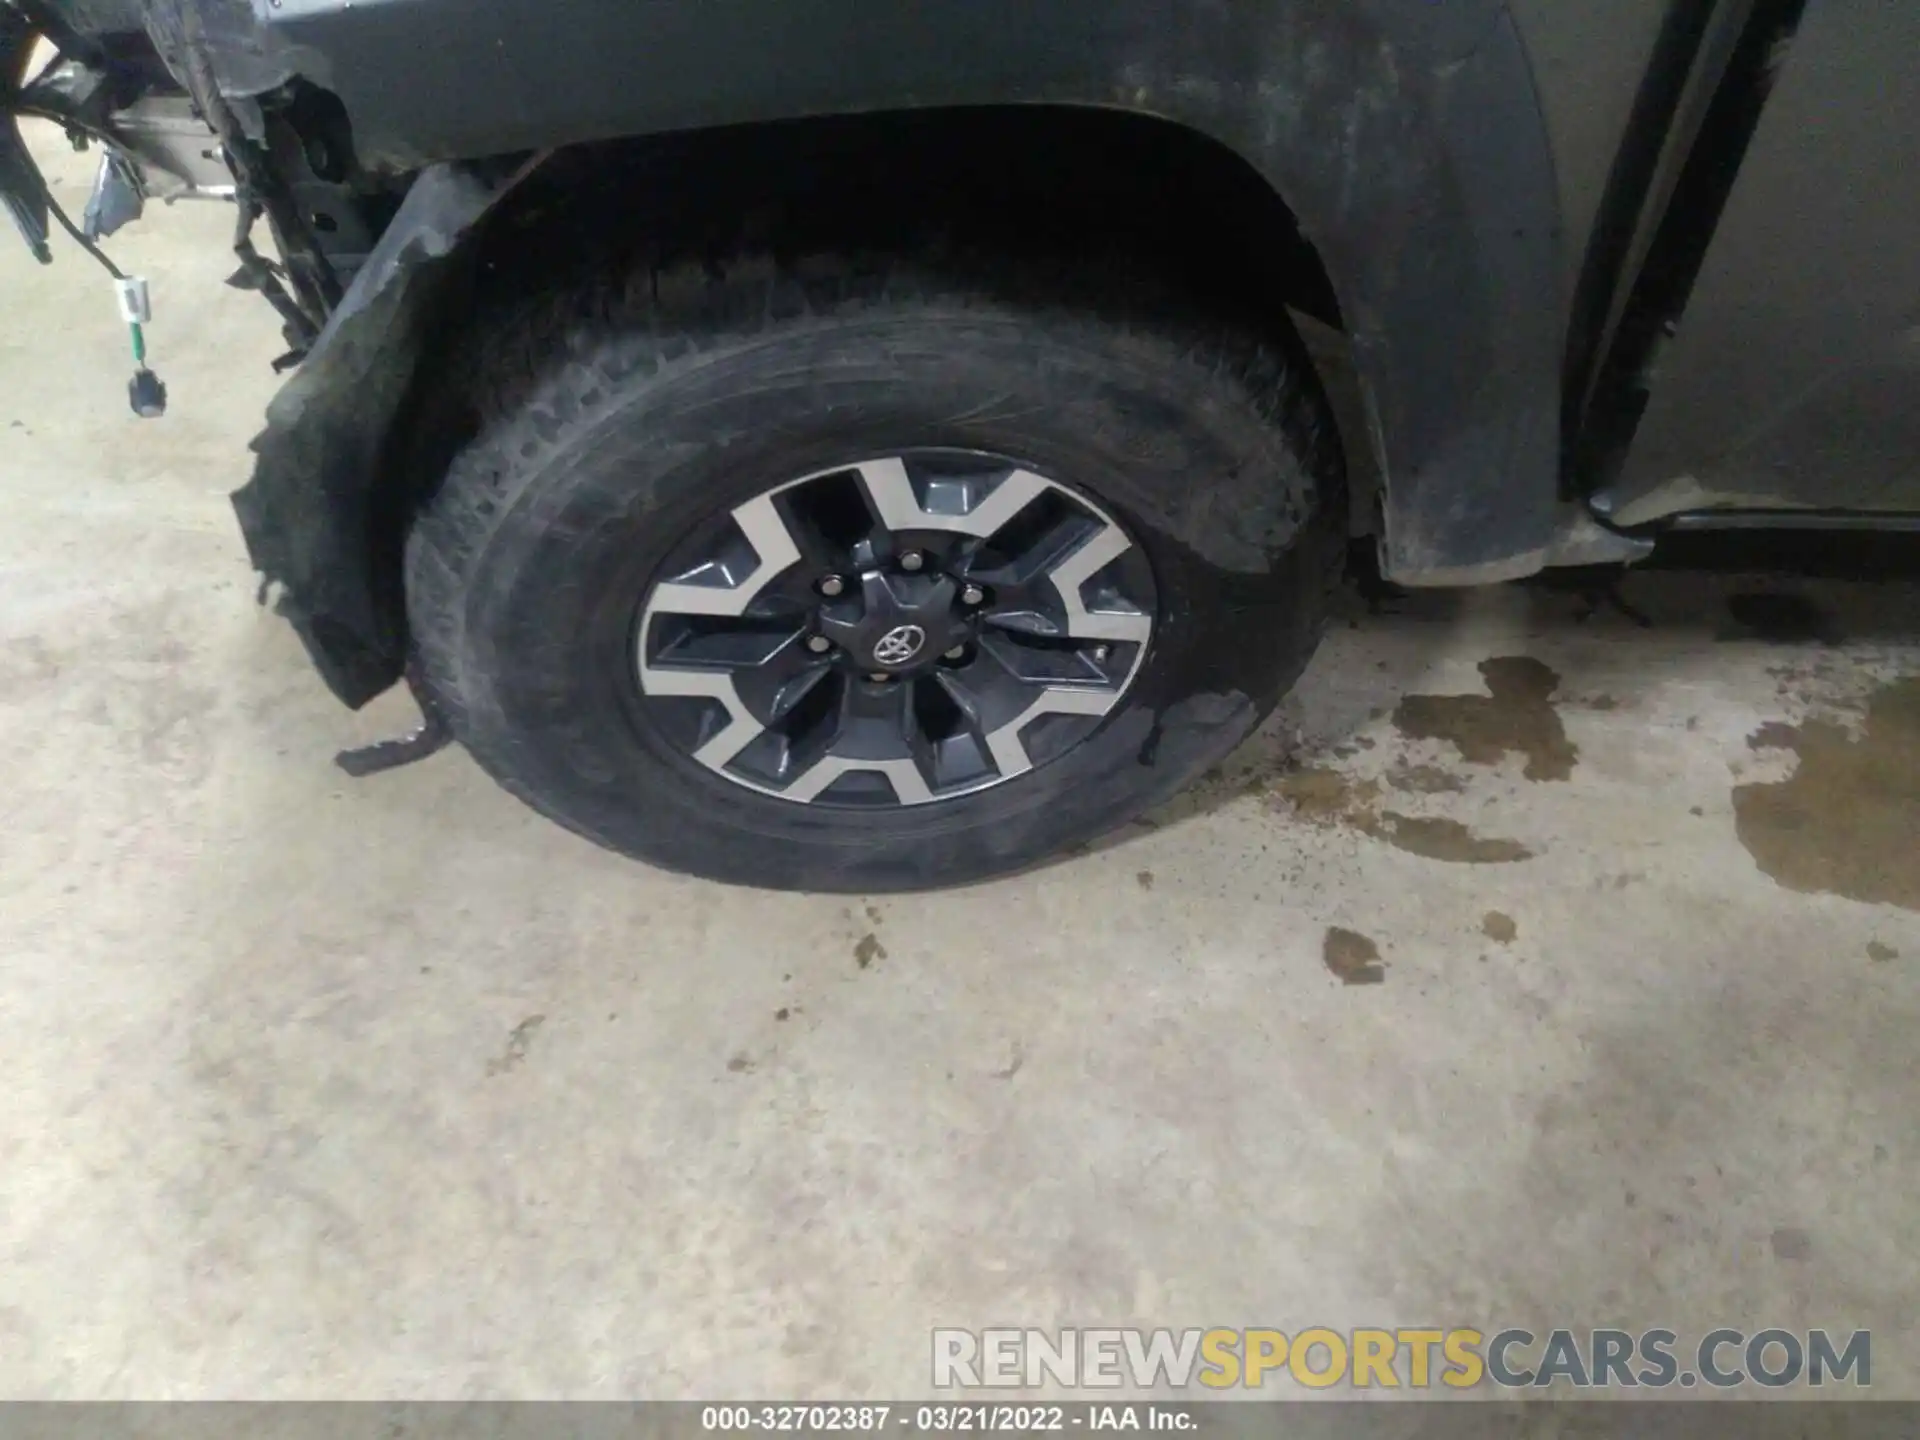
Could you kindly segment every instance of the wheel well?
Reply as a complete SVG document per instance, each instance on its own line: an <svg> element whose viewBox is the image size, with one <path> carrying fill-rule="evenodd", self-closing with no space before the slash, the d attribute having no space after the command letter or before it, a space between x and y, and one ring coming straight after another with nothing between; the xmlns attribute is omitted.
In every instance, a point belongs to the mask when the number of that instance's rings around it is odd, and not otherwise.
<svg viewBox="0 0 1920 1440"><path fill-rule="evenodd" d="M1042 106L940 110L783 122L569 147L533 163L401 307L375 348L384 376L365 378L340 345L341 394L304 367L303 377L327 393L284 424L270 420L255 481L237 499L257 564L274 576L313 570L325 580L305 586L295 617L336 692L358 704L398 677L407 633L401 571L405 539L420 502L474 432L475 415L458 379L487 344L489 317L559 291L591 294L606 277L730 255L923 249L946 241L975 251L1146 261L1159 277L1253 326L1285 324L1286 307L1344 329L1327 272L1285 203L1249 164L1221 144L1174 123L1115 111ZM355 614L350 634L321 634L337 612ZM368 405L384 391L394 395L390 421Z"/></svg>
<svg viewBox="0 0 1920 1440"><path fill-rule="evenodd" d="M547 157L493 210L460 252L467 283L448 288L417 364L411 398L392 432L373 510L376 575L393 576L412 514L474 432L475 417L462 388L495 323L546 297L595 294L609 277L655 273L696 260L714 267L743 254L779 259L837 252L910 253L948 246L959 252L1099 264L1121 259L1214 311L1257 327L1286 325L1289 308L1335 331L1344 329L1330 278L1287 205L1250 165L1219 142L1171 122L1120 111L1034 106L897 112L772 123L568 147Z"/></svg>
<svg viewBox="0 0 1920 1440"><path fill-rule="evenodd" d="M1002 249L1077 254L1094 248L1149 259L1170 279L1228 301L1241 312L1289 306L1339 328L1339 309L1327 273L1287 205L1245 160L1209 137L1168 121L1119 111L1068 107L1026 106L896 112L771 123L568 148L545 161L532 182L509 198L478 240L488 282L514 292L532 278L550 286L555 265L600 267L737 252L923 246L931 239Z"/></svg>

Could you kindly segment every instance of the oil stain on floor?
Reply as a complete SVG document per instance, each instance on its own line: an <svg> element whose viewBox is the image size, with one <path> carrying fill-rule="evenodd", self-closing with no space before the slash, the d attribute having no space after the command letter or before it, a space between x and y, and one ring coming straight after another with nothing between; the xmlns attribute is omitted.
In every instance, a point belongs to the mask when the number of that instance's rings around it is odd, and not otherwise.
<svg viewBox="0 0 1920 1440"><path fill-rule="evenodd" d="M1367 985L1384 983L1385 969L1376 943L1365 935L1340 927L1329 927L1323 943L1323 961L1327 969L1345 985Z"/></svg>
<svg viewBox="0 0 1920 1440"><path fill-rule="evenodd" d="M1379 817L1379 828L1370 831L1402 850L1426 858L1450 863L1483 864L1513 863L1533 858L1534 851L1511 839L1478 835L1462 823L1445 818L1405 816L1388 810Z"/></svg>
<svg viewBox="0 0 1920 1440"><path fill-rule="evenodd" d="M1296 816L1318 826L1340 825L1389 844L1405 852L1438 861L1471 864L1512 863L1532 858L1533 852L1515 840L1478 835L1462 823L1450 819L1412 816L1375 809L1381 788L1377 781L1354 779L1324 767L1302 766L1279 777L1273 791L1287 802Z"/></svg>
<svg viewBox="0 0 1920 1440"><path fill-rule="evenodd" d="M1567 781L1579 754L1551 700L1561 677L1542 661L1526 656L1502 656L1483 660L1478 667L1487 684L1488 695L1410 695L1403 698L1392 715L1398 733L1410 739L1431 739L1452 743L1469 764L1496 766L1506 753L1526 756L1525 778L1536 781Z"/></svg>
<svg viewBox="0 0 1920 1440"><path fill-rule="evenodd" d="M1465 789L1465 782L1460 776L1431 765L1402 763L1387 774L1387 783L1393 788L1404 792L1425 794L1459 793Z"/></svg>
<svg viewBox="0 0 1920 1440"><path fill-rule="evenodd" d="M1769 723L1751 737L1756 748L1784 748L1799 756L1797 770L1783 782L1743 784L1733 790L1737 834L1761 870L1784 887L1802 893L1822 892L1870 903L1886 903L1920 911L1920 675L1884 685L1870 697L1858 740L1831 720L1809 720L1797 726Z"/></svg>

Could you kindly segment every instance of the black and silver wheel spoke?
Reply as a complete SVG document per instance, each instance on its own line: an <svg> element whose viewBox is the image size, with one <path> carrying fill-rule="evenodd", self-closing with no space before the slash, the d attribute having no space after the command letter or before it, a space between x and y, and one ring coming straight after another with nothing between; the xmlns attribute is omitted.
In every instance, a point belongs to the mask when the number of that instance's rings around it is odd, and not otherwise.
<svg viewBox="0 0 1920 1440"><path fill-rule="evenodd" d="M830 748L802 772L780 793L793 800L811 801L851 774L881 774L888 780L899 804L917 804L935 798L912 752L912 683L875 683L854 678L844 684Z"/></svg>
<svg viewBox="0 0 1920 1440"><path fill-rule="evenodd" d="M1151 630L1151 618L1100 573L1132 550L1132 543L1116 523L1064 505L1050 504L1051 494L1029 506L972 558L965 575L995 597L981 617L984 623L1037 636L1142 644Z"/></svg>
<svg viewBox="0 0 1920 1440"><path fill-rule="evenodd" d="M1027 747L1026 734L1032 723L1050 715L1102 717L1115 705L1122 687L1111 683L1094 662L1065 647L1023 645L1002 636L987 636L980 642L981 661L950 678L974 697L981 742L1002 780L1031 770L1035 762Z"/></svg>
<svg viewBox="0 0 1920 1440"><path fill-rule="evenodd" d="M774 508L787 528L800 560L770 583L781 594L809 604L816 593L810 587L821 578L835 573L856 557L872 555L876 541L884 538L857 476L850 471L822 477L818 483L787 488L773 496Z"/></svg>
<svg viewBox="0 0 1920 1440"><path fill-rule="evenodd" d="M716 768L724 767L773 723L790 715L830 673L829 661L806 650L804 629L723 617L668 615L654 621L656 651L642 674L648 695L711 701L720 708L702 727L695 759Z"/></svg>
<svg viewBox="0 0 1920 1440"><path fill-rule="evenodd" d="M872 460L794 480L739 506L678 547L648 596L640 623L638 675L646 700L704 706L695 732L677 731L690 758L745 786L799 802L915 805L975 791L1025 773L1085 737L1119 701L1144 657L1152 631L1153 579L1145 557L1116 522L1083 497L1021 465L969 452L923 451Z"/></svg>
<svg viewBox="0 0 1920 1440"><path fill-rule="evenodd" d="M736 508L729 516L734 533L725 536L710 554L699 557L694 563L676 572L673 578L656 585L648 601L648 610L660 614L741 616L772 579L800 561L800 551L770 495L763 495Z"/></svg>
<svg viewBox="0 0 1920 1440"><path fill-rule="evenodd" d="M1025 469L1010 466L1000 471L986 467L971 473L921 474L918 481L903 457L893 457L853 466L879 525L890 533L933 531L980 538L990 537L1039 496L1056 486Z"/></svg>

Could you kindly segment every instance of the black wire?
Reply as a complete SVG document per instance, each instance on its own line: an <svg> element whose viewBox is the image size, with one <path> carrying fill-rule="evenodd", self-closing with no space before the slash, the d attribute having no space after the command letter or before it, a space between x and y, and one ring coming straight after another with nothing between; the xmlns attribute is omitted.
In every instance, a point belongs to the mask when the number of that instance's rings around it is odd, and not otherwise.
<svg viewBox="0 0 1920 1440"><path fill-rule="evenodd" d="M253 194L249 176L235 165L237 186L236 201L239 214L233 248L242 261L243 271L283 319L294 347L292 359L302 358L322 327L289 292L281 277L292 278L283 267L260 255L249 236L261 209ZM57 52L35 80L46 77L65 55L76 54L92 63L88 44L58 16L45 11L38 0L15 0ZM49 212L71 239L96 260L117 283L128 278L101 249L78 228L55 199L44 178L30 164L29 169L40 182L40 194ZM213 127L234 154L233 145L220 125ZM104 58L94 46L91 54L100 56L95 68L104 68ZM56 116L47 117L61 123L70 123ZM94 137L108 144L106 137Z"/></svg>
<svg viewBox="0 0 1920 1440"><path fill-rule="evenodd" d="M35 83L44 78L70 53L84 56L89 47L61 18L33 0L21 0L19 7L55 50L55 55L35 78ZM42 200L53 217L72 239L106 269L110 276L118 282L128 278L101 249L74 224L54 197L44 177L30 161L27 170L38 180Z"/></svg>
<svg viewBox="0 0 1920 1440"><path fill-rule="evenodd" d="M78 228L73 223L52 195L49 188L42 182L42 193L44 201L53 217L74 241L103 266L115 281L124 281L128 278L101 249Z"/></svg>

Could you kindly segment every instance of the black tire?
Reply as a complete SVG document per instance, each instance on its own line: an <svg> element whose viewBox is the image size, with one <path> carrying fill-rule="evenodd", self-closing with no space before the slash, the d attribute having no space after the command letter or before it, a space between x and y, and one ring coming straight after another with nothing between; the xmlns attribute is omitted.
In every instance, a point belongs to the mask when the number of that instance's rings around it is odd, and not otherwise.
<svg viewBox="0 0 1920 1440"><path fill-rule="evenodd" d="M484 769L533 808L600 844L670 869L762 887L871 892L947 886L1017 869L1098 835L1168 797L1239 744L1297 677L1315 646L1343 551L1342 467L1319 384L1291 331L1254 336L1126 277L1042 268L823 259L777 269L766 262L656 273L615 294L556 296L480 333L488 373L459 384L478 431L417 515L405 555L409 616L425 695ZM1154 639L1126 696L1086 740L1020 778L930 805L849 811L762 795L705 770L635 721L634 631L642 599L666 550L713 513L808 472L912 446L950 446L1016 456L1095 499L1147 550L1158 600Z"/></svg>

